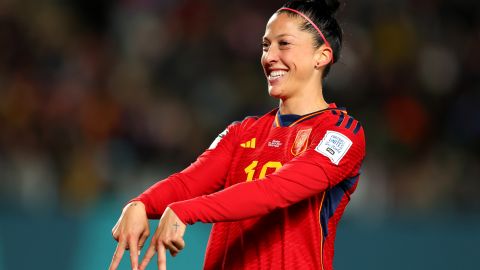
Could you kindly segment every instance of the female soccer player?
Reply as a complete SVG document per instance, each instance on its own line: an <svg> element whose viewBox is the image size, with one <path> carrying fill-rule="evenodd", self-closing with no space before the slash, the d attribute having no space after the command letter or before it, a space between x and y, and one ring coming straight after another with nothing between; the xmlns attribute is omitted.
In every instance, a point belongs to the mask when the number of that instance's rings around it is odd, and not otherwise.
<svg viewBox="0 0 480 270"><path fill-rule="evenodd" d="M342 32L334 16L339 5L338 1L291 1L274 13L268 22L263 40L263 51L261 62L267 79L269 95L279 100L279 107L260 117L248 117L240 122L232 123L193 164L183 171L155 184L126 206L112 232L118 244L109 269L116 269L127 246L130 250L131 269L144 269L154 254L158 253L158 269L166 269L166 249L174 256L185 247L183 237L187 224L198 222L214 223L206 251L204 269L332 269L336 228L359 178L359 172L365 153L364 133L360 123L334 104L328 104L323 97L322 79L327 75L332 64L338 60L342 41ZM149 234L147 218L161 218L140 267L138 263L138 253Z"/></svg>

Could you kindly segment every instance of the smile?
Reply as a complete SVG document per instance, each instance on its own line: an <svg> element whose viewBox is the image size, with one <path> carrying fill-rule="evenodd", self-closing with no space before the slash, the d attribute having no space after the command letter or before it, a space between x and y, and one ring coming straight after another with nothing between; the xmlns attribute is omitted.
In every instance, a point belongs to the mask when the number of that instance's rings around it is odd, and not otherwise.
<svg viewBox="0 0 480 270"><path fill-rule="evenodd" d="M287 74L287 71L281 70L274 70L276 71L271 71L269 75L268 74L267 79L271 82L275 81L281 78L286 74Z"/></svg>

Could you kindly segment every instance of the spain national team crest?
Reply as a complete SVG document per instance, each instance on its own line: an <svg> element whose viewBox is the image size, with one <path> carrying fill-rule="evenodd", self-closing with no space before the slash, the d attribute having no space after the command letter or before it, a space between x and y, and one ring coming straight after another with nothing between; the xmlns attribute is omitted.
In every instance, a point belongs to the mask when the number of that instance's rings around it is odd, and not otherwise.
<svg viewBox="0 0 480 270"><path fill-rule="evenodd" d="M312 129L310 127L309 129L305 129L299 130L297 134L294 142L291 149L291 153L295 156L296 156L304 152L308 146L308 140Z"/></svg>

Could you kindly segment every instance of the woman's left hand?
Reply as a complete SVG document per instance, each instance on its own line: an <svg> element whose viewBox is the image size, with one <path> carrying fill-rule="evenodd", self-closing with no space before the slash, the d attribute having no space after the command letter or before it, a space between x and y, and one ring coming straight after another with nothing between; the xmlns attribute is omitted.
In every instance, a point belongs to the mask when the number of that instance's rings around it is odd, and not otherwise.
<svg viewBox="0 0 480 270"><path fill-rule="evenodd" d="M158 260L157 262L159 270L166 270L166 250L169 249L171 256L175 256L186 246L183 238L186 228L186 226L171 209L167 207L162 216L159 222L159 224L153 236L149 247L142 261L139 269L144 270L155 253L158 252Z"/></svg>

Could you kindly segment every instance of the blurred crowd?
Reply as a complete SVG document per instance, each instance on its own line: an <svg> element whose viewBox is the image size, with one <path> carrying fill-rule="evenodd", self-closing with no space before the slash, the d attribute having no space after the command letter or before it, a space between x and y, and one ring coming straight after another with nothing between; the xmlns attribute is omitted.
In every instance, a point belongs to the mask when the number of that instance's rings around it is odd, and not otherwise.
<svg viewBox="0 0 480 270"><path fill-rule="evenodd" d="M52 211L80 212L105 197L128 199L153 183L190 164L228 124L249 115L265 114L278 104L268 96L260 62L261 40L267 20L284 1L156 0L82 1L67 0L8 0L0 2L0 205L16 205L27 211ZM365 127L367 139L367 155L356 203L351 205L355 213L380 217L402 213L407 214L446 212L474 213L480 209L477 193L480 188L480 7L479 1L455 0L369 0L365 1L344 1L337 16L344 30L344 46L341 58L325 81L325 94L328 101L347 108Z"/></svg>

